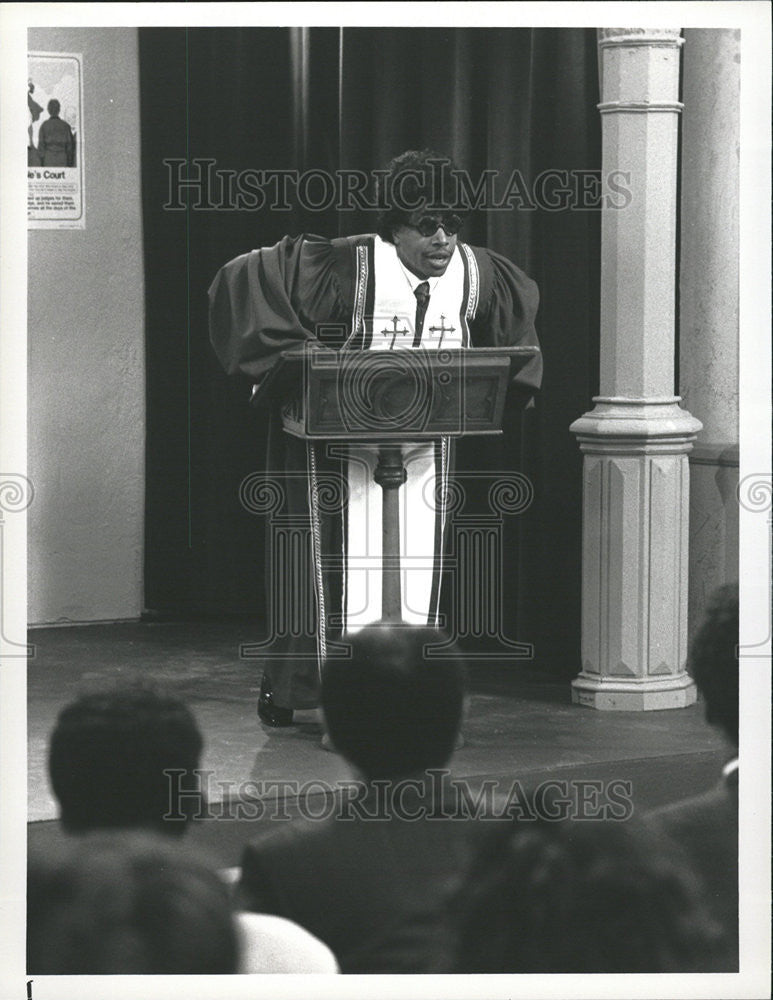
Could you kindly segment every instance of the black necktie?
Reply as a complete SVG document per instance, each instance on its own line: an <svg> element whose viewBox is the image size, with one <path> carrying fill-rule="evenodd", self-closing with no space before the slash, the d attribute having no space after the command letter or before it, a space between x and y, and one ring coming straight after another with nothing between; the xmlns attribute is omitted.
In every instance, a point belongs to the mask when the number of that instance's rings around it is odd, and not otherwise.
<svg viewBox="0 0 773 1000"><path fill-rule="evenodd" d="M421 344L423 325L427 310L430 296L429 283L426 280L417 286L414 292L417 301L415 321L415 330L413 344L414 349Z"/></svg>

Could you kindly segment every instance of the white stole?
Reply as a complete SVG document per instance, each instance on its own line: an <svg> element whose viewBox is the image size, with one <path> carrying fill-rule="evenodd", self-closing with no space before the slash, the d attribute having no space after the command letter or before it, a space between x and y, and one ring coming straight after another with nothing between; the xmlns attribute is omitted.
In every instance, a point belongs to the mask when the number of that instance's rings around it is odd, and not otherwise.
<svg viewBox="0 0 773 1000"><path fill-rule="evenodd" d="M407 478L399 492L402 619L418 626L437 623L445 509L437 500L448 474L447 442L407 442L402 446ZM382 579L382 491L372 479L379 454L377 445L356 445L349 448L348 479L349 494L343 603L345 632L350 634L381 617ZM371 350L409 349L413 348L416 298L393 245L376 237L374 243L374 295ZM461 317L465 314L465 268L458 245L444 274L430 283L431 293L425 317L420 347L429 350L461 348L467 340Z"/></svg>
<svg viewBox="0 0 773 1000"><path fill-rule="evenodd" d="M371 350L404 349L413 347L417 301L411 284L398 258L395 246L376 237L374 243L374 257L375 287L373 311ZM460 318L465 282L464 266L458 245L443 275L430 280L431 293L423 325L421 347L430 350L440 347L452 349L463 346L464 334Z"/></svg>

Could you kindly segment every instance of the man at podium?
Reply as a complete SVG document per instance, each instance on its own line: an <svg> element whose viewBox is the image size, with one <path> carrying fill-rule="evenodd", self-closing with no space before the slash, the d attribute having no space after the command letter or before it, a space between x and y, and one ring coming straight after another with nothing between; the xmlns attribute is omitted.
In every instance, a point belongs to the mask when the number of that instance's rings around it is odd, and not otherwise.
<svg viewBox="0 0 773 1000"><path fill-rule="evenodd" d="M409 151L394 159L381 174L377 233L328 240L316 236L284 237L278 244L241 255L221 268L209 289L211 342L227 373L245 373L259 384L282 358L305 351L309 343L340 352L413 350L444 351L478 347L538 347L534 321L538 303L537 285L516 266L498 253L461 242L463 206L448 197L454 164L435 153ZM274 726L291 725L294 711L318 706L320 662L335 649L335 640L381 617L381 515L379 489L373 481L376 447L302 441L282 432L281 402L269 414L268 472L282 493L282 513L306 519L308 544L302 557L279 557L278 551L269 552L271 609L258 714L264 723ZM403 622L438 626L446 511L444 486L453 468L452 439L403 444L406 483L400 489L400 554ZM526 403L539 388L543 369L538 352L518 372L511 388ZM336 496L333 502L319 503L321 482Z"/></svg>

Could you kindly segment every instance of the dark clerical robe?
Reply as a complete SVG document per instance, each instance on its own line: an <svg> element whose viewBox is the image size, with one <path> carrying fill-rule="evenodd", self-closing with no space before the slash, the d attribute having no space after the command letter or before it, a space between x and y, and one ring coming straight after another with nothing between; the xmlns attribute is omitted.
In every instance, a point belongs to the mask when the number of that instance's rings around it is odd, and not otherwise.
<svg viewBox="0 0 773 1000"><path fill-rule="evenodd" d="M491 251L458 243L444 276L429 280L429 298L424 317L417 323L415 288L418 281L398 260L394 246L371 234L330 240L314 236L284 237L278 244L240 256L220 269L210 288L210 336L218 358L228 373L245 373L259 383L281 357L303 353L310 342L340 351L523 346L538 346L534 322L539 297L535 283L507 259ZM255 496L256 508L269 513L267 562L269 605L269 638L251 652L265 658L264 672L270 682L275 704L288 708L310 708L318 703L319 667L325 656L335 654L337 637L379 617L380 581L377 546L381 528L378 488L371 483L376 450L302 441L283 432L279 405L271 412L265 489ZM405 564L402 617L410 623L438 624L446 484L452 465L452 440L445 438L433 444L405 445L403 455L409 478L401 492L401 567ZM539 387L543 367L538 354L519 371L511 387L526 403Z"/></svg>

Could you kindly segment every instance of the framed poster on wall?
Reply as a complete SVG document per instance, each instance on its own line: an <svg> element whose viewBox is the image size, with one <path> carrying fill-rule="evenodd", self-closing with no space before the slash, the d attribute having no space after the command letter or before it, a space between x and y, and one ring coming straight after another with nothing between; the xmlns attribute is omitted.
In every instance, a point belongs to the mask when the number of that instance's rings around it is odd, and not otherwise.
<svg viewBox="0 0 773 1000"><path fill-rule="evenodd" d="M82 56L78 54L30 52L28 58L27 102L28 110L27 146L28 194L28 229L85 229L85 219L82 75Z"/></svg>

